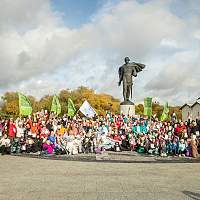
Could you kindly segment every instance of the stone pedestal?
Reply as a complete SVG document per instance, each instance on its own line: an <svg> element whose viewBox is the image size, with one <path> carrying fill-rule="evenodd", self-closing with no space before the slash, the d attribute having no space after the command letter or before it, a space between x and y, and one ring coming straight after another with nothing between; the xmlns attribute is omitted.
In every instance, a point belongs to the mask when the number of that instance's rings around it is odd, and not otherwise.
<svg viewBox="0 0 200 200"><path fill-rule="evenodd" d="M120 105L120 113L123 114L127 116L128 115L132 116L135 115L135 107L134 103L131 102L131 103L122 102Z"/></svg>

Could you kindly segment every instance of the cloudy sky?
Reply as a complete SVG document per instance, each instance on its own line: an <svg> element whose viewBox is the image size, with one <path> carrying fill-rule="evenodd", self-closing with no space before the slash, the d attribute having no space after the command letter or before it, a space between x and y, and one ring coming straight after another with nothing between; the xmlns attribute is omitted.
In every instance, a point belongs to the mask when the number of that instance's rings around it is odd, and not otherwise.
<svg viewBox="0 0 200 200"><path fill-rule="evenodd" d="M95 91L108 93L118 98L122 98L121 89L117 87L118 77L118 68L123 64L124 56L129 56L132 61L146 64L146 69L135 78L134 91L134 102L141 102L145 96L154 97L161 102L167 101L171 104L177 105L195 99L200 96L199 86L200 70L200 0L91 0L0 0L0 94L11 90L33 95L39 98L45 94L54 94L65 88L73 89L82 85L95 89Z"/></svg>

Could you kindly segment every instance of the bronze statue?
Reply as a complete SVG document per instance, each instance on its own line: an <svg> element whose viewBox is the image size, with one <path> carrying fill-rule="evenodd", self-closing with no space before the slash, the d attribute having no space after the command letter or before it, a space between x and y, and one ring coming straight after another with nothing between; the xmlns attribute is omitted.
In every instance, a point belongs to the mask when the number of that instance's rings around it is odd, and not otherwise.
<svg viewBox="0 0 200 200"><path fill-rule="evenodd" d="M121 105L134 104L129 100L130 94L132 99L132 89L133 83L132 76L136 77L137 75L137 73L141 72L145 67L145 65L143 64L132 62L131 64L130 61L129 57L127 57L123 60L125 60L125 64L120 67L119 70L119 81L118 85L120 86L122 81L123 81L123 92L124 102L120 103L123 104Z"/></svg>

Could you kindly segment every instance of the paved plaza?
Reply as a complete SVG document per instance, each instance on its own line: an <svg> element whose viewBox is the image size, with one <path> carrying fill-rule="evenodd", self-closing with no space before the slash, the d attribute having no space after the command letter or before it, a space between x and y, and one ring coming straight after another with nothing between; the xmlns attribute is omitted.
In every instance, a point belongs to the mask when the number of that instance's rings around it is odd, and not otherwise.
<svg viewBox="0 0 200 200"><path fill-rule="evenodd" d="M196 163L119 163L97 162L87 162L75 161L55 160L19 157L15 156L0 156L0 200L34 200L67 199L72 200L76 199L97 200L111 200L160 199L177 199L175 200L192 199L196 200L200 198L200 164Z"/></svg>

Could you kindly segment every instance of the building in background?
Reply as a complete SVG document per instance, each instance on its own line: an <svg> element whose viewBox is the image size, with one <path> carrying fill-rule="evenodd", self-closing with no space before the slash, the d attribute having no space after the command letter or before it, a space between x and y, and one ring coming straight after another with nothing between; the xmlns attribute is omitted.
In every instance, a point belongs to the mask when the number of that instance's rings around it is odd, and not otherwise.
<svg viewBox="0 0 200 200"><path fill-rule="evenodd" d="M200 119L200 98L198 98L196 102L191 103L187 103L183 105L180 109L182 110L182 119L183 121L187 121L188 119L193 120Z"/></svg>

